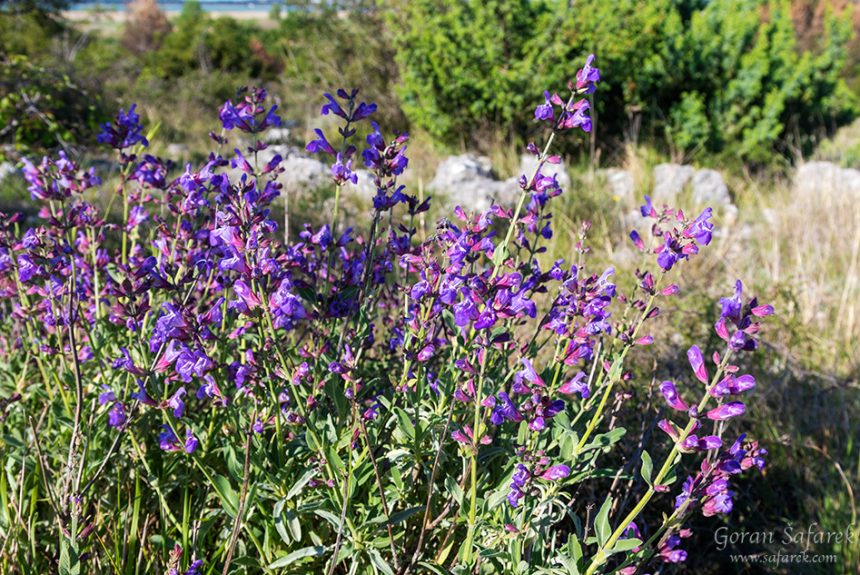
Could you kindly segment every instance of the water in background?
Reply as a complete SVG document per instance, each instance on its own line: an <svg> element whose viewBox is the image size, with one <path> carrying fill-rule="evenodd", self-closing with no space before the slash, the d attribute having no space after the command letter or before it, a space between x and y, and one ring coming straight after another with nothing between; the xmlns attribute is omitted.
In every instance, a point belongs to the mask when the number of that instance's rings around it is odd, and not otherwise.
<svg viewBox="0 0 860 575"><path fill-rule="evenodd" d="M273 5L280 4L284 9L284 3L277 0L225 1L204 1L199 2L205 12L268 12ZM106 0L102 2L84 2L71 4L70 10L75 11L101 10L108 11L121 11L126 9L127 0ZM179 12L185 2L181 0L159 2L160 8L167 12Z"/></svg>

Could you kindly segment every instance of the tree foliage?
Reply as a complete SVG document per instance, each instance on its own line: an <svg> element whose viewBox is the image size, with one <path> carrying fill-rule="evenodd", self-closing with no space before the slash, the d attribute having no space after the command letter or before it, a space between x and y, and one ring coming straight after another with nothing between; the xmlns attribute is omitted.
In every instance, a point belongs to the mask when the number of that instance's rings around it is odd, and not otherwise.
<svg viewBox="0 0 860 575"><path fill-rule="evenodd" d="M580 0L573 4L556 0L476 2L465 0L453 3L425 0L392 6L390 19L402 80L399 92L411 121L448 142L478 140L484 122L505 123L520 135L527 135L530 117L526 114L512 115L507 110L522 110L525 84L562 88L587 53L600 53L599 65L606 79L595 115L602 138L631 141L644 135L683 154L700 151L737 156L746 161L761 162L776 154L807 149L821 134L856 115L855 99L842 79L853 28L845 10L823 10L818 21L821 30L817 42L798 42L798 30L788 0L714 0L710 2L662 0L603 2L599 0Z"/></svg>

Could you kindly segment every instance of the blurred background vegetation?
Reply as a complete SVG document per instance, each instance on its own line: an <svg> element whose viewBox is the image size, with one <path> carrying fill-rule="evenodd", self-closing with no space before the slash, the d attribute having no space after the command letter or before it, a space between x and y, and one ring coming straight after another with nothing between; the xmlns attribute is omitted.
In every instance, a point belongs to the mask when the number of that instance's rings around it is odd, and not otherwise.
<svg viewBox="0 0 860 575"><path fill-rule="evenodd" d="M106 160L95 144L98 123L135 101L149 126L160 126L153 150L187 162L201 159L211 147L206 134L217 127L217 108L241 86L263 83L277 102L290 130L282 142L302 146L311 127L319 123L320 92L343 87L361 87L363 98L380 103L380 122L387 129L411 130L412 185L423 186L443 156L472 150L489 156L499 177L514 175L524 143L538 136L531 114L544 89L562 90L590 52L595 52L604 78L595 102L593 137L570 142L565 152L574 186L563 196L548 257L568 257L576 240L581 219L593 220L592 257L626 270L636 265L618 244L630 229L630 212L653 187L653 166L670 160L721 170L738 213L717 213L720 232L708 257L699 258L684 283L687 304L666 314L664 345L655 349L663 366L683 372L685 345L707 341L717 297L728 294L737 276L777 308L780 325L767 330L768 347L750 368L764 374L749 418L750 434L769 446L772 462L764 476L743 495L729 526L750 531L819 524L822 530L858 529L855 491L860 482L860 398L858 394L860 313L860 203L837 182L800 194L792 182L796 166L809 159L824 159L848 167L860 167L860 7L850 0L459 0L397 0L275 5L269 13L214 14L189 1L179 13L164 13L154 0L133 0L125 12L69 11L63 0L0 1L0 160L16 166L21 157L64 148L85 162ZM711 527L700 534L688 570L699 573L744 572L727 561L730 552L761 552L754 546L715 552ZM623 167L634 178L635 198L614 197L596 171L605 166ZM816 551L838 554L848 573L860 566L860 543L825 544ZM27 198L20 178L6 177L0 185L0 202L20 206ZM832 565L793 565L784 573L836 573ZM322 201L314 196L292 209L313 219ZM656 379L673 373L655 373L649 359L640 372ZM651 417L657 409L643 398L644 417Z"/></svg>
<svg viewBox="0 0 860 575"><path fill-rule="evenodd" d="M611 160L629 144L650 146L675 159L711 158L754 166L771 166L809 155L821 141L857 116L860 81L860 44L854 32L860 22L860 13L849 0L601 0L480 1L397 0L273 5L271 13L243 19L205 12L197 2L186 2L180 13L165 14L154 0L133 0L124 19L109 11L62 12L62 0L0 1L0 58L3 80L0 92L0 139L6 156L33 148L92 144L91 126L118 106L139 100L152 121L162 122L168 139L189 139L212 121L209 111L242 85L261 81L285 102L285 114L302 124L317 106L311 95L325 86L358 85L386 111L386 121L427 133L434 145L487 150L501 141L523 143L534 128L530 112L544 88L562 88L588 52L597 52L604 79L595 115L599 125L593 151Z"/></svg>

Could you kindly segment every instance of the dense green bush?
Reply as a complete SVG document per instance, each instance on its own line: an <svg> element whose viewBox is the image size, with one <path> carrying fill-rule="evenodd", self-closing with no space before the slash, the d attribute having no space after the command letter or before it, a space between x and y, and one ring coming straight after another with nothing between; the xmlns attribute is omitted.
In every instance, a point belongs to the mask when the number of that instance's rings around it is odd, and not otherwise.
<svg viewBox="0 0 860 575"><path fill-rule="evenodd" d="M90 95L87 89L65 72L34 64L25 56L18 55L5 58L0 55L0 144L4 145L0 150L0 159L5 159L11 150L16 153L60 147L68 148L90 137L100 118L99 99Z"/></svg>
<svg viewBox="0 0 860 575"><path fill-rule="evenodd" d="M411 120L434 136L450 141L474 136L488 126L509 125L523 126L523 117L514 112L524 107L527 92L526 88L534 78L533 64L537 61L539 27L534 24L549 17L547 2L469 0L451 3L428 0L396 3L389 12L389 24L396 32L395 43L401 76L399 92L404 110Z"/></svg>
<svg viewBox="0 0 860 575"><path fill-rule="evenodd" d="M788 2L770 2L765 5L743 0L720 0L693 14L684 38L684 46L679 61L685 86L694 89L671 107L671 117L684 120L673 125L668 134L675 144L688 150L694 141L715 152L736 153L744 159L756 162L767 162L775 148L783 152L790 152L790 147L808 148L818 130L831 124L845 122L856 112L853 98L840 78L844 63L846 42L850 37L850 21L829 18L818 52L798 50ZM709 127L707 139L697 131L703 124ZM698 100L702 105L694 109L689 105Z"/></svg>
<svg viewBox="0 0 860 575"><path fill-rule="evenodd" d="M599 65L607 74L606 96L597 106L601 138L634 141L643 136L657 142L667 142L672 150L682 155L702 150L733 155L750 162L768 161L774 152L787 153L796 147L806 151L820 134L856 115L855 99L840 78L845 68L846 48L851 36L851 19L828 14L818 43L806 50L799 47L789 1L715 0L709 3L662 0L606 2L583 0L570 7L567 2L548 0L533 2L444 2L427 0L392 6L390 19L402 78L401 94L404 109L413 122L449 143L477 137L484 122L504 122L521 135L527 134L529 116L506 116L503 110L522 109L523 85L530 81L552 86L571 78L571 61L592 50L601 53ZM624 110L603 116L601 110Z"/></svg>
<svg viewBox="0 0 860 575"><path fill-rule="evenodd" d="M212 18L205 13L198 2L187 2L184 6L170 33L166 35L160 48L144 56L143 75L167 79L180 77L194 70L216 70L224 72L243 72L254 78L270 79L275 71L262 51L253 49L259 31L254 24L244 23L228 17Z"/></svg>

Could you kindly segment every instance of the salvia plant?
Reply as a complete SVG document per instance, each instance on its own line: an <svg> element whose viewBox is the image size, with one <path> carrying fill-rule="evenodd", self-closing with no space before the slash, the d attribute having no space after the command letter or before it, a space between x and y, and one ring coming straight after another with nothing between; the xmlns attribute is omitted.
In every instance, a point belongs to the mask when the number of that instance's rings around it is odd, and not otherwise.
<svg viewBox="0 0 860 575"><path fill-rule="evenodd" d="M233 572L406 573L643 573L687 559L690 517L730 514L738 475L763 466L766 451L727 424L745 413L742 397L756 385L736 364L756 347L761 319L774 309L744 296L741 283L721 303L713 325L722 349L688 348L689 374L654 385L631 372L630 361L654 348L653 321L679 292L676 276L710 244L714 230L710 208L692 219L681 210L644 201L640 230L629 235L645 262L626 293L616 283L614 269L592 269L585 223L571 261L542 262L553 228L551 205L563 190L545 166L559 162L553 143L591 130L589 103L601 78L591 55L562 94L548 92L533 114L545 137L527 146L538 167L518 180L522 192L513 206L493 205L481 214L458 209L423 235L415 219L430 208L400 183L408 164L408 134L385 134L373 120L377 105L361 101L357 90L326 94L321 113L339 121L337 133L316 130L306 150L329 159L335 195L329 222L316 228L304 223L293 242L273 219L272 204L281 192L282 157L265 152L263 131L282 122L262 89L246 90L219 110L221 127L209 134L217 145L203 165L179 167L147 153L149 138L133 105L103 127L97 141L115 150L119 178L104 211L87 200L101 180L62 153L23 165L33 204L30 217L3 214L0 224L3 457L0 556L8 572L223 573ZM337 205L357 181L358 166L368 170L377 189L366 234L344 226ZM649 446L621 426L632 397L653 385L664 403Z"/></svg>

